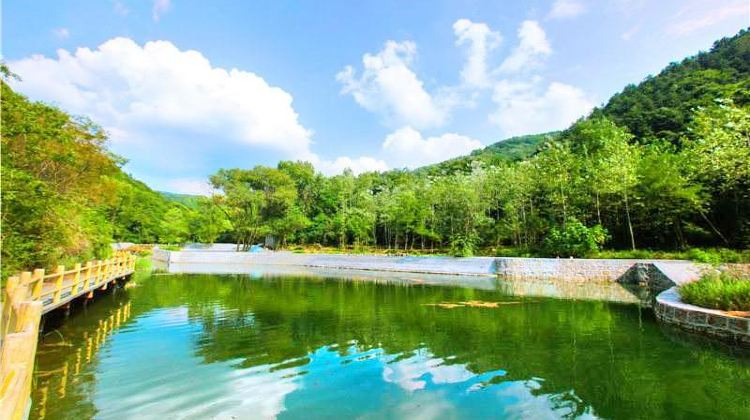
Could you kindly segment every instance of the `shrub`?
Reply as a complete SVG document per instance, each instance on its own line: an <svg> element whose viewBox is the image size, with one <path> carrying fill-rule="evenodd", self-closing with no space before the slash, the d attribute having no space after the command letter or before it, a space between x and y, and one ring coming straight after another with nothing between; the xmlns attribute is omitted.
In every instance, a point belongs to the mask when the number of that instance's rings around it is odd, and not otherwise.
<svg viewBox="0 0 750 420"><path fill-rule="evenodd" d="M475 235L460 235L454 235L451 241L451 247L450 251L451 255L459 257L469 257L473 255L476 249L477 239Z"/></svg>
<svg viewBox="0 0 750 420"><path fill-rule="evenodd" d="M718 309L730 311L750 311L750 279L746 278L742 278L725 272L718 274L713 273L705 275L698 281L681 286L678 290L683 301L687 303L706 308L713 309Z"/></svg>
<svg viewBox="0 0 750 420"><path fill-rule="evenodd" d="M597 253L608 237L607 230L600 225L596 225L590 228L579 221L575 219L571 219L562 227L555 227L551 229L544 242L544 248L546 252L552 255L560 257L585 257Z"/></svg>

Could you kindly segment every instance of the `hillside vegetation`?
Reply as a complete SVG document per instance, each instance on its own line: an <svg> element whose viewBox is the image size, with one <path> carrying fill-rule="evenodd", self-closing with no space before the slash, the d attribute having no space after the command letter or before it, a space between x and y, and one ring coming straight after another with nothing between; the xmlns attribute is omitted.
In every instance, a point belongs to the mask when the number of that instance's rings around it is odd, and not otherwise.
<svg viewBox="0 0 750 420"><path fill-rule="evenodd" d="M469 173L477 166L491 166L514 162L526 159L535 154L544 143L557 137L561 132L544 133L520 136L514 137L499 141L487 147L473 151L470 155L459 157L417 169L415 173L427 175L447 175L459 172Z"/></svg>

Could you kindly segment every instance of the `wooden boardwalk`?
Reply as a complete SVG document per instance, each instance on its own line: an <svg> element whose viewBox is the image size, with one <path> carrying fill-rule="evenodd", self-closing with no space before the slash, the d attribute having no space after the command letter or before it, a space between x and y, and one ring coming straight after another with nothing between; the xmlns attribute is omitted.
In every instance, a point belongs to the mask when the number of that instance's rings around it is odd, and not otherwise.
<svg viewBox="0 0 750 420"><path fill-rule="evenodd" d="M30 407L30 397L32 377L41 317L44 314L68 304L75 299L83 296L92 297L95 290L106 290L112 283L133 273L135 268L135 256L128 253L117 253L114 257L103 261L89 261L85 265L77 264L71 270L59 265L55 271L48 274L42 269L21 273L8 279L5 286L0 321L0 408L0 419L16 420L26 418Z"/></svg>

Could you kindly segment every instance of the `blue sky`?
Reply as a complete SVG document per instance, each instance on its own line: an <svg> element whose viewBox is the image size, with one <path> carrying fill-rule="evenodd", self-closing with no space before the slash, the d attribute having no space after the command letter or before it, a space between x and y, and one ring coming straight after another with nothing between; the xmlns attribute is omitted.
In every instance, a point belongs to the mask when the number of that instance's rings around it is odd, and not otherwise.
<svg viewBox="0 0 750 420"><path fill-rule="evenodd" d="M209 1L151 0L129 1L39 1L5 0L2 11L2 56L23 80L12 86L32 98L53 103L71 112L93 118L109 131L111 149L130 160L125 169L156 189L185 192L205 192L205 178L220 167L251 167L257 164L275 165L279 159L307 159L328 175L352 166L355 172L400 167L415 167L466 153L510 136L564 128L627 84L637 82L673 61L709 48L714 41L750 25L749 0L647 0L453 1Z"/></svg>

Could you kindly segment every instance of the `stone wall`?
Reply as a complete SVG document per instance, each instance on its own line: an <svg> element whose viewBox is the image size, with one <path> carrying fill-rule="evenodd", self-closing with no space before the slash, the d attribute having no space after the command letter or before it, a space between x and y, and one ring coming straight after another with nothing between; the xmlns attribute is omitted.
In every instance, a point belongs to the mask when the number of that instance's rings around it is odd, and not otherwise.
<svg viewBox="0 0 750 420"><path fill-rule="evenodd" d="M657 296L654 310L657 317L660 321L677 327L681 329L714 337L731 342L750 346L750 319L732 315L723 311L708 309L688 304L681 301L677 287L673 287Z"/></svg>
<svg viewBox="0 0 750 420"><path fill-rule="evenodd" d="M590 283L594 282L603 283L609 283L613 282L653 287L657 289L664 290L674 285L697 279L700 274L700 267L688 261L662 260L589 259L516 258L496 258L496 274L510 280L563 280L567 282Z"/></svg>

